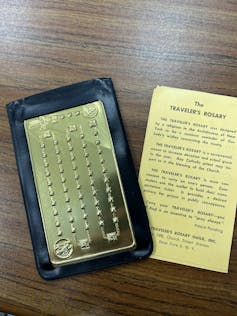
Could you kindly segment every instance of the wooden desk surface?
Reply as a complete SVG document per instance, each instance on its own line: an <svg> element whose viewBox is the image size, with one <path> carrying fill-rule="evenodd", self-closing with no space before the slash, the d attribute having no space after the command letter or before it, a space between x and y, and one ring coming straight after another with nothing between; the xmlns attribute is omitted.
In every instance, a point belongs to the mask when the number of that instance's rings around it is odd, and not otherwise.
<svg viewBox="0 0 237 316"><path fill-rule="evenodd" d="M200 316L217 315L226 316L237 315L237 229L235 229L230 264L229 274L216 273L150 259L101 271L51 282L47 282L41 279L36 271L26 217L19 182L5 107L5 104L13 100L52 88L97 77L112 77L116 90L119 103L134 161L138 172L139 167L149 107L153 88L159 84L237 96L237 1L208 0L204 1L186 0L161 1L123 0L92 1L0 0L0 180L0 309L18 315L84 315L155 315L172 316L191 315Z"/></svg>

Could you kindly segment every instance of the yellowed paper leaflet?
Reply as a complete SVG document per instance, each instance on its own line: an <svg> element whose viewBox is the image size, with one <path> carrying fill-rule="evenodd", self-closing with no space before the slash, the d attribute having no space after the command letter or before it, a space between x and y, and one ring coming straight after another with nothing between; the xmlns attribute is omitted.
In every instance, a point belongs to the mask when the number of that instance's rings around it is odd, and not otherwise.
<svg viewBox="0 0 237 316"><path fill-rule="evenodd" d="M154 243L153 258L221 272L228 272L229 259L235 215L237 196L237 98L160 86L156 88L153 94L147 128L140 169L139 180L149 217Z"/></svg>

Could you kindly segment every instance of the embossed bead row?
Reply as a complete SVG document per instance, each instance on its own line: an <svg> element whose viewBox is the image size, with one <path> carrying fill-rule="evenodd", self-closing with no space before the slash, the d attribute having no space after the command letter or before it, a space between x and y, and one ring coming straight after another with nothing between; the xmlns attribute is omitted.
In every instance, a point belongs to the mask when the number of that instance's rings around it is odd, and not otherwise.
<svg viewBox="0 0 237 316"><path fill-rule="evenodd" d="M105 236L104 227L104 222L101 209L100 207L100 203L97 197L97 191L95 187L95 182L93 172L91 168L91 163L89 159L89 154L87 150L87 144L84 140L85 137L83 129L81 125L80 126L80 137L83 150L83 153L85 158L88 175L90 181L90 185L92 193L94 204L94 205L96 209L96 213L98 218L99 224L103 237Z"/></svg>
<svg viewBox="0 0 237 316"><path fill-rule="evenodd" d="M49 171L49 164L47 155L46 150L46 146L42 139L40 142L41 151L43 160L43 163L45 168L45 172L48 189L49 194L51 202L52 210L55 222L55 225L57 229L57 234L58 236L62 236L62 232L60 226L60 224L58 216L58 212L56 206L56 202L54 198L54 194L55 194L52 187L53 184L51 179L51 175ZM44 138L48 138L51 137L51 133L48 131L47 130L44 134Z"/></svg>
<svg viewBox="0 0 237 316"><path fill-rule="evenodd" d="M67 184L66 183L67 181L64 174L63 162L62 160L61 153L60 149L58 145L58 142L53 133L53 141L56 157L56 162L58 166L58 170L60 175L60 178L64 194L64 198L66 205L66 210L68 214L68 220L70 224L71 228L71 232L74 233L76 232L76 227L75 229L74 222L75 220L73 216L72 215L72 208L70 204L70 198L68 192Z"/></svg>
<svg viewBox="0 0 237 316"><path fill-rule="evenodd" d="M77 126L75 125L70 125L66 134L66 138L67 144L70 154L71 163L74 174L75 184L76 182L76 188L78 193L78 197L80 202L80 208L81 208L84 221L84 225L87 236L87 239L83 239L79 241L80 243L81 248L88 248L92 240L91 239L89 228L88 215L85 210L84 196L82 192L82 188L80 182L80 177L78 173L78 167L76 163L76 158L74 153L74 149L72 145L72 138L71 133L77 131Z"/></svg>
<svg viewBox="0 0 237 316"><path fill-rule="evenodd" d="M105 164L105 160L103 154L103 152L101 146L101 142L99 138L99 132L97 128L97 121L94 119L89 121L89 125L93 132L93 134L95 138L95 142L99 156L103 178L105 184L105 188L107 196L107 199L110 206L110 210L112 214L112 216L113 222L115 226L116 232L107 233L106 238L109 240L115 240L120 235L119 220L116 214L116 208L114 204L114 199L112 193L112 189L110 185L110 181L107 170Z"/></svg>

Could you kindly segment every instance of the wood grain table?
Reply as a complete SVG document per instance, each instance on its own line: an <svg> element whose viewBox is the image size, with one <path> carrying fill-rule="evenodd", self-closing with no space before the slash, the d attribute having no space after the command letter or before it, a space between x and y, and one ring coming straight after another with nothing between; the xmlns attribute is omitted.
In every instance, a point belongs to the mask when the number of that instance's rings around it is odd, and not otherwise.
<svg viewBox="0 0 237 316"><path fill-rule="evenodd" d="M215 315L228 316L237 315L237 228L234 234L229 273L223 274L150 259L105 270L55 281L48 282L41 279L36 271L28 227L18 177L9 127L6 113L5 104L13 100L56 87L97 77L112 77L115 86L123 120L135 165L138 173L152 90L158 84L237 96L237 1L201 0L163 0L159 1L123 0L84 1L80 0L63 1L55 0L0 0L0 183L0 310L18 315L84 315L153 315L174 316L189 315L202 316Z"/></svg>

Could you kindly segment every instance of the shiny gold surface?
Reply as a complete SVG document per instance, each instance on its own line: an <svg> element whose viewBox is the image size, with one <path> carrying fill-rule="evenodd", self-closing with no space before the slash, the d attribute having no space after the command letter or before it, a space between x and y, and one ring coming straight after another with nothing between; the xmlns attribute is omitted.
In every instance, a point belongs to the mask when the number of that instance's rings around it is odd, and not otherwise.
<svg viewBox="0 0 237 316"><path fill-rule="evenodd" d="M24 124L29 148L37 193L50 259L54 266L82 261L112 253L134 248L135 242L118 169L111 137L103 104L100 100L92 103L26 120Z"/></svg>

